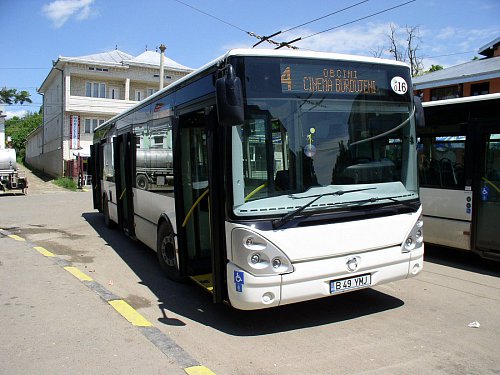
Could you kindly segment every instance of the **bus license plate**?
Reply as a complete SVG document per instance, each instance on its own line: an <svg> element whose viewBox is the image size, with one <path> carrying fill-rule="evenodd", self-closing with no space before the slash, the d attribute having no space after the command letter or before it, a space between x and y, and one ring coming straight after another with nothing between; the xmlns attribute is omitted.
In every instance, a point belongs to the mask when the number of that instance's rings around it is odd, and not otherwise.
<svg viewBox="0 0 500 375"><path fill-rule="evenodd" d="M371 274L367 274L358 276L355 277L336 280L330 280L330 291L332 294L341 292L360 288L367 287L371 285Z"/></svg>

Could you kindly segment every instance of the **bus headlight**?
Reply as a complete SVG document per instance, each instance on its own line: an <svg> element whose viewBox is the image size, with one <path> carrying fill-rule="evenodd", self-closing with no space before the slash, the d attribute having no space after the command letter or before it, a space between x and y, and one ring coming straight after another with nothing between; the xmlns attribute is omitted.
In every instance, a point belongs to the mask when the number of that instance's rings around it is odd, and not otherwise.
<svg viewBox="0 0 500 375"><path fill-rule="evenodd" d="M258 254L253 254L251 257L251 262L252 264L256 264L260 262L260 255Z"/></svg>
<svg viewBox="0 0 500 375"><path fill-rule="evenodd" d="M417 242L419 243L423 242L423 234L421 229L420 229L416 231L415 236Z"/></svg>
<svg viewBox="0 0 500 375"><path fill-rule="evenodd" d="M273 275L293 272L293 267L287 256L277 247L262 236L249 230L242 228L237 228L232 231L232 261L237 265L248 272L255 275Z"/></svg>
<svg viewBox="0 0 500 375"><path fill-rule="evenodd" d="M273 268L277 269L281 267L282 263L280 259L278 258L274 258L272 262L272 264Z"/></svg>
<svg viewBox="0 0 500 375"><path fill-rule="evenodd" d="M417 221L404 242L402 251L407 252L411 251L422 246L423 240L423 221L421 216Z"/></svg>

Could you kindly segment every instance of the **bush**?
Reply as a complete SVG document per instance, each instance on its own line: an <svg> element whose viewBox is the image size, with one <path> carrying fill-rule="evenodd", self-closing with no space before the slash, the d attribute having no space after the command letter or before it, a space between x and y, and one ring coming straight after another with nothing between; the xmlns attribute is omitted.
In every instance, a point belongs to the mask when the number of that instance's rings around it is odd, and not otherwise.
<svg viewBox="0 0 500 375"><path fill-rule="evenodd" d="M77 185L75 181L71 178L65 177L61 177L53 181L58 186L74 191L78 190L77 189Z"/></svg>

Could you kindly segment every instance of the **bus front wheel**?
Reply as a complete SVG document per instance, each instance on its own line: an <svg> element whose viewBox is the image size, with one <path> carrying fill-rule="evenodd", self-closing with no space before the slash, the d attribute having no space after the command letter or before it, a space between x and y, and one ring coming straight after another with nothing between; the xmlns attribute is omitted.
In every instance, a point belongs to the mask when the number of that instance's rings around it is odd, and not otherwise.
<svg viewBox="0 0 500 375"><path fill-rule="evenodd" d="M157 249L157 253L160 264L167 277L174 281L181 282L185 280L181 275L179 268L174 235L170 228L166 223L162 223L159 228L158 232Z"/></svg>

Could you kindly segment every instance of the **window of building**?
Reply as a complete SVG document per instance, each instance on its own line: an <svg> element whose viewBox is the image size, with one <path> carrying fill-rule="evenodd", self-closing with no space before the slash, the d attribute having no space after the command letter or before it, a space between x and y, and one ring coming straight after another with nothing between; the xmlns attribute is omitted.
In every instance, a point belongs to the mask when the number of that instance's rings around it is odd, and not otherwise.
<svg viewBox="0 0 500 375"><path fill-rule="evenodd" d="M462 90L461 85L457 85L455 86L451 86L436 88L431 90L431 99L432 101L437 100L441 100L455 98L462 97Z"/></svg>
<svg viewBox="0 0 500 375"><path fill-rule="evenodd" d="M113 99L117 100L120 99L120 89L117 87L110 87L109 90L109 99Z"/></svg>
<svg viewBox="0 0 500 375"><path fill-rule="evenodd" d="M106 85L105 83L95 82L86 82L86 87L85 96L90 97L102 98L106 98Z"/></svg>
<svg viewBox="0 0 500 375"><path fill-rule="evenodd" d="M164 79L172 79L172 76L168 75L164 75ZM153 77L155 78L159 78L159 74L154 74Z"/></svg>
<svg viewBox="0 0 500 375"><path fill-rule="evenodd" d="M473 84L471 86L471 96L482 95L488 94L489 92L489 82L485 82L481 83Z"/></svg>
<svg viewBox="0 0 500 375"><path fill-rule="evenodd" d="M84 133L87 134L92 134L96 127L104 122L104 120L100 119L90 119L86 118L84 124Z"/></svg>
<svg viewBox="0 0 500 375"><path fill-rule="evenodd" d="M88 67L89 70L94 71L108 72L109 70L108 68L92 67Z"/></svg>
<svg viewBox="0 0 500 375"><path fill-rule="evenodd" d="M150 96L154 94L157 90L156 90L153 88L148 88L147 91L147 96Z"/></svg>
<svg viewBox="0 0 500 375"><path fill-rule="evenodd" d="M144 99L144 95L142 90L135 90L135 99L136 101L140 101Z"/></svg>

